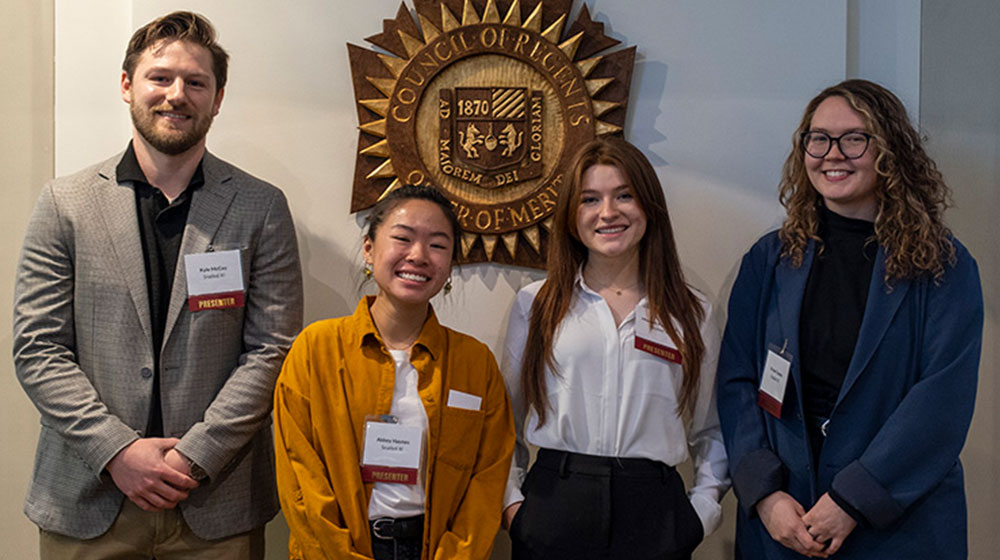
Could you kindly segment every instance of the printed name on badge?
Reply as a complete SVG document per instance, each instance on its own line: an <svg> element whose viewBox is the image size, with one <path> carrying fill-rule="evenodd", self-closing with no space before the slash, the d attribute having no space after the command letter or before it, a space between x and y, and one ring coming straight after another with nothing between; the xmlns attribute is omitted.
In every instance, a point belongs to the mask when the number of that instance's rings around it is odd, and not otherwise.
<svg viewBox="0 0 1000 560"><path fill-rule="evenodd" d="M188 309L193 312L244 306L244 281L239 250L223 251L184 255L188 294Z"/></svg>
<svg viewBox="0 0 1000 560"><path fill-rule="evenodd" d="M761 377L761 381L757 401L759 406L775 417L780 418L786 388L789 376L792 358L785 350L773 345L769 345L767 357Z"/></svg>
<svg viewBox="0 0 1000 560"><path fill-rule="evenodd" d="M422 451L423 439L423 430L419 427L409 427L398 424L372 421L366 422L364 446L361 469L363 482L385 482L409 484L417 484Z"/></svg>

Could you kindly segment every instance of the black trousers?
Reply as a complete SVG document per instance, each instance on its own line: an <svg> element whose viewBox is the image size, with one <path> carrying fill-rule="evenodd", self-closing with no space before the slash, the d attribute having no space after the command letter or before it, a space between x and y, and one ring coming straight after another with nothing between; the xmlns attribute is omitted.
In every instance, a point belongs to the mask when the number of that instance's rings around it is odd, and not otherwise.
<svg viewBox="0 0 1000 560"><path fill-rule="evenodd" d="M558 559L590 560L621 559L627 560L688 559L703 537L701 521L688 500L682 480L676 470L662 463L645 459L623 459L585 455L542 449L521 488L525 499L510 527L513 560Z"/></svg>
<svg viewBox="0 0 1000 560"><path fill-rule="evenodd" d="M374 560L421 560L422 542L420 538L410 539L401 539L379 540L374 537L372 541L373 553Z"/></svg>
<svg viewBox="0 0 1000 560"><path fill-rule="evenodd" d="M373 559L378 560L421 560L421 556L423 541L422 537L423 531L424 518L422 515L417 517L395 520L381 526L381 530L377 525L387 520L370 521L372 538Z"/></svg>

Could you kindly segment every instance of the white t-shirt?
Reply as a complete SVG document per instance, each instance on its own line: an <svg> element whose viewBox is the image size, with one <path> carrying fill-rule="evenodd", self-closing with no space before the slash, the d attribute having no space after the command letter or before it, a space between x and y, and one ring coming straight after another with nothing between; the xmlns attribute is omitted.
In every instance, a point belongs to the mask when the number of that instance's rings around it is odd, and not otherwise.
<svg viewBox="0 0 1000 560"><path fill-rule="evenodd" d="M409 350L389 350L395 362L395 381L390 413L404 426L421 428L425 438L424 450L426 454L426 438L429 423L427 415L418 393L418 373L411 363ZM420 468L418 482L413 484L375 482L368 510L368 519L373 520L381 517L404 518L425 514L425 469Z"/></svg>

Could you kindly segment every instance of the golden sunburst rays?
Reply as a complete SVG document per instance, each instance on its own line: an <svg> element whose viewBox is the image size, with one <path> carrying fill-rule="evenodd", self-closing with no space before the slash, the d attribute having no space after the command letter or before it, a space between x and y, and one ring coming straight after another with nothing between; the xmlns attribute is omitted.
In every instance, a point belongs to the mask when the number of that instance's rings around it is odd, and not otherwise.
<svg viewBox="0 0 1000 560"><path fill-rule="evenodd" d="M603 24L592 21L587 7L583 5L575 21L567 26L567 15L574 0L510 0L504 9L494 0L455 0L413 0L417 17L416 22L406 4L401 4L394 19L383 21L383 32L365 39L385 51L379 52L348 44L358 107L360 137L351 212L369 207L403 184L393 163L387 124L392 108L391 100L397 84L409 65L440 37L461 28L479 24L490 24L531 31L558 48L573 65L585 87L592 111L593 135L598 136L621 132L625 117L624 109L634 61L635 46L607 54L600 53L620 42L603 35ZM531 266L542 266L544 259L541 229L551 227L551 215L530 226L496 234L465 232L460 241L462 258L466 261L479 241L487 261L493 261L500 245L510 255L509 262L516 262L519 241L524 240L535 254Z"/></svg>

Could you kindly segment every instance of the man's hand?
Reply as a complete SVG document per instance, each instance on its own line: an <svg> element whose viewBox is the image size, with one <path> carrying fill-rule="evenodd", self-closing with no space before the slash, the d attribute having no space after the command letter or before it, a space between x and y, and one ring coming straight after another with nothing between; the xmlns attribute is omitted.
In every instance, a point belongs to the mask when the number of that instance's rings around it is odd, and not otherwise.
<svg viewBox="0 0 1000 560"><path fill-rule="evenodd" d="M170 448L164 455L164 462L173 469L187 476L191 477L190 466L190 462L188 458L174 448Z"/></svg>
<svg viewBox="0 0 1000 560"><path fill-rule="evenodd" d="M143 438L135 441L123 449L108 463L107 468L116 486L132 501L142 509L148 511L160 511L173 508L181 501L187 498L190 490L197 487L198 483L187 474L187 461L183 459L184 472L167 463L166 456L171 451L178 457L182 456L172 448L180 441L175 438Z"/></svg>
<svg viewBox="0 0 1000 560"><path fill-rule="evenodd" d="M814 506L803 516L802 521L808 526L808 531L816 541L825 543L829 542L825 552L832 555L839 550L844 541L857 525L856 521L834 502L828 493L824 493Z"/></svg>
<svg viewBox="0 0 1000 560"><path fill-rule="evenodd" d="M756 507L760 518L771 537L776 541L804 556L825 558L829 555L824 549L824 544L816 541L808 531L806 524L802 518L805 513L804 509L792 496L782 491L777 491L760 501Z"/></svg>

